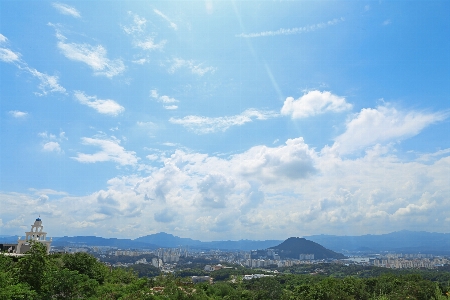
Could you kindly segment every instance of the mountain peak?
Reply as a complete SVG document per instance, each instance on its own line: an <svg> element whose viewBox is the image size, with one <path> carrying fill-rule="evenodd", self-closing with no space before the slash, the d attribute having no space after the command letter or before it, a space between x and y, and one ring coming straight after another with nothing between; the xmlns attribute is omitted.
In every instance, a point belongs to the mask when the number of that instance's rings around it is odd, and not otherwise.
<svg viewBox="0 0 450 300"><path fill-rule="evenodd" d="M337 253L331 250L327 249L319 244L304 238L295 237L291 237L286 240L277 246L270 248L273 249L278 250L281 257L295 258L298 259L300 254L314 254L314 259L323 259L334 258L336 259L345 258L344 254Z"/></svg>

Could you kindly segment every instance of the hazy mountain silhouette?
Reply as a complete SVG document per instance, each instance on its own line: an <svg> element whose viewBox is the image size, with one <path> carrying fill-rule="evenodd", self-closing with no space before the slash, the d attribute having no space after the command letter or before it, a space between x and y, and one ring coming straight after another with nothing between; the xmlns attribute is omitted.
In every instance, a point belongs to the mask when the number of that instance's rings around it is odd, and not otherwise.
<svg viewBox="0 0 450 300"><path fill-rule="evenodd" d="M346 257L343 254L334 252L334 251L327 249L321 245L312 241L297 237L291 237L286 240L277 246L269 248L272 249L277 250L277 252L281 258L288 258L299 259L299 254L314 254L314 259L341 259Z"/></svg>
<svg viewBox="0 0 450 300"><path fill-rule="evenodd" d="M368 252L379 251L391 251L407 253L417 253L419 252L433 254L450 254L450 233L432 233L423 231L419 232L403 230L386 234L376 235L348 236L324 235L319 235L307 236L306 238L335 251L341 252L350 251L364 251Z"/></svg>

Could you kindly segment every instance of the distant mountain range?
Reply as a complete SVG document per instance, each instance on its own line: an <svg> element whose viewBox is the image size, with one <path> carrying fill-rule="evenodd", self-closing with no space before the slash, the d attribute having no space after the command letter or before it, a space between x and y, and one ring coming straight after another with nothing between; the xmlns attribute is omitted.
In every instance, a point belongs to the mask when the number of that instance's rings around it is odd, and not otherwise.
<svg viewBox="0 0 450 300"><path fill-rule="evenodd" d="M345 253L352 253L359 252L363 254L386 251L408 253L418 253L441 254L450 255L450 234L406 231L400 231L387 234L377 235L347 236L325 235L319 235L305 236L304 238L319 244L336 252ZM53 238L52 246L74 246L78 245L97 246L105 246L116 247L122 249L154 249L158 248L187 247L194 249L244 250L245 251L261 249L267 249L281 244L284 240L271 240L257 241L253 240L225 241L220 241L204 242L188 238L183 238L162 232L161 233L153 234L133 239L127 239L105 238L92 236L58 237ZM17 236L3 236L0 236L0 243L12 243L17 241Z"/></svg>
<svg viewBox="0 0 450 300"><path fill-rule="evenodd" d="M182 238L162 232L161 233L153 234L137 238L133 240L128 239L105 238L92 236L58 237L53 238L52 246L88 246L103 246L116 247L120 249L150 249L165 248L186 247L199 250L203 249L207 250L211 249L232 250L241 250L248 251L256 249L265 249L278 244L283 241L275 240L256 241L250 240L228 241L222 241L204 242L187 238ZM0 242L12 242L7 238L0 238ZM17 241L17 237L13 237L12 241Z"/></svg>
<svg viewBox="0 0 450 300"><path fill-rule="evenodd" d="M375 235L349 236L321 235L316 235L304 237L334 251L346 253L347 252L356 252L358 251L362 253L388 251L392 252L411 253L420 253L450 255L450 233L438 233L422 232L408 231L404 230L387 234Z"/></svg>

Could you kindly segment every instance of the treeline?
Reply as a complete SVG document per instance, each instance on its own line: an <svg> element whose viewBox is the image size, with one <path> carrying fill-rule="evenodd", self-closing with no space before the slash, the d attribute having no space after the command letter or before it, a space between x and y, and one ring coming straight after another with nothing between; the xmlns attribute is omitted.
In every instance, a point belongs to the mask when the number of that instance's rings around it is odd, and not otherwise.
<svg viewBox="0 0 450 300"><path fill-rule="evenodd" d="M215 280L214 285L207 282L193 285L187 272L170 275L162 275L153 269L139 269L111 268L98 261L95 257L85 253L47 255L44 247L38 243L34 243L27 255L19 258L0 255L0 300L16 300L20 299L33 300L62 299L120 299L124 300L155 299L304 299L362 299L372 300L391 299L449 299L447 286L415 274L400 275L394 274L385 274L376 277L360 278L349 276L339 278L321 275L283 274L251 280L242 280L242 275L246 270L221 270L211 273ZM139 277L137 272L147 272L149 277Z"/></svg>

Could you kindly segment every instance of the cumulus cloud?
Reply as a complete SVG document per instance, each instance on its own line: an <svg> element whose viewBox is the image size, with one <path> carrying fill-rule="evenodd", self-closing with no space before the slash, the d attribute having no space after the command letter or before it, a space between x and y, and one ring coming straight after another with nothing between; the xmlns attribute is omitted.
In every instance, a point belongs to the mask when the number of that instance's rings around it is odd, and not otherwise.
<svg viewBox="0 0 450 300"><path fill-rule="evenodd" d="M310 91L295 101L293 97L288 97L285 101L281 110L281 115L290 115L293 119L304 118L321 114L328 112L340 112L351 109L352 105L346 102L345 98L335 95L330 92L326 91L322 92L316 90Z"/></svg>
<svg viewBox="0 0 450 300"><path fill-rule="evenodd" d="M65 15L69 15L76 18L80 18L81 16L81 15L77 9L66 4L59 3L55 2L57 3L52 3L52 6L57 9L60 13Z"/></svg>
<svg viewBox="0 0 450 300"><path fill-rule="evenodd" d="M363 109L352 119L346 124L346 129L344 133L335 138L335 142L331 148L341 154L346 154L380 143L385 143L402 140L419 134L425 127L448 118L448 113L432 113L416 111L405 111L399 110L389 105Z"/></svg>
<svg viewBox="0 0 450 300"><path fill-rule="evenodd" d="M165 95L160 96L158 93L159 92L155 89L154 89L150 91L150 97L151 97L164 104L171 104L173 105L164 105L163 107L168 110L174 110L178 108L178 106L173 104L174 103L178 103L180 101L176 99Z"/></svg>
<svg viewBox="0 0 450 300"><path fill-rule="evenodd" d="M272 111L259 111L255 109L248 109L239 115L213 118L209 117L195 116L187 116L183 118L179 119L175 118L170 118L169 120L171 123L181 125L198 134L205 134L212 133L220 131L225 131L233 126L240 126L246 123L253 122L253 120L265 120L279 116L276 112Z"/></svg>
<svg viewBox="0 0 450 300"><path fill-rule="evenodd" d="M65 136L65 132L61 131L59 135L59 136L49 133L45 131L46 132L42 132L38 133L38 135L42 140L42 150L46 152L64 153L63 152L61 148L61 144L64 140L68 140Z"/></svg>
<svg viewBox="0 0 450 300"><path fill-rule="evenodd" d="M106 162L109 161L117 163L121 165L136 165L138 161L135 151L127 151L120 145L120 141L116 139L109 140L103 139L82 137L82 144L90 146L100 147L102 150L93 154L77 153L77 156L72 158L79 162L86 163Z"/></svg>
<svg viewBox="0 0 450 300"><path fill-rule="evenodd" d="M178 214L174 211L166 208L161 211L155 213L154 216L155 221L163 223L169 223L173 221L177 215Z"/></svg>
<svg viewBox="0 0 450 300"><path fill-rule="evenodd" d="M97 98L96 96L86 96L83 92L79 91L75 91L74 94L75 98L82 104L90 107L94 109L98 112L102 114L108 114L106 115L116 116L121 113L125 110L123 106L119 105L116 101L109 99L102 100Z"/></svg>
<svg viewBox="0 0 450 300"><path fill-rule="evenodd" d="M335 25L339 23L344 21L346 19L342 18L336 18L327 22L324 22L312 25L287 29L283 28L277 30L271 31L267 31L255 33L251 33L247 34L243 33L236 35L236 37L249 38L266 37L270 36L287 35L297 34L314 31L320 29Z"/></svg>
<svg viewBox="0 0 450 300"><path fill-rule="evenodd" d="M213 73L217 70L213 67L202 67L202 64L197 64L192 60L186 60L179 58L175 58L170 61L171 65L168 70L168 72L172 74L176 72L178 69L183 68L188 68L191 72L193 74L200 76L202 76L208 72Z"/></svg>
<svg viewBox="0 0 450 300"><path fill-rule="evenodd" d="M382 233L405 229L434 231L448 221L447 211L450 207L448 177L450 158L448 151L436 152L435 160L424 162L420 160L408 161L396 157L394 151L376 146L361 157L344 159L319 153L309 147L301 138L289 140L279 147L256 146L236 155L225 158L204 154L177 150L171 154L161 154L149 158L158 160L161 165L152 169L145 175L138 174L113 178L107 182L108 187L87 196L69 196L65 194L52 194L57 201L47 201L39 195L51 195L43 190L33 191L33 195L14 193L0 193L0 200L3 205L0 217L9 229L28 223L23 216L23 207L38 207L41 202L42 210L58 211L58 215L44 220L49 232L57 236L62 234L79 235L98 230L96 235L104 235L110 231L132 238L144 235L150 230L157 230L200 239L223 239L224 234L230 239L250 238L255 239L264 239L295 235L300 230L305 235L318 233L351 234ZM104 144L98 139L90 145ZM81 220L93 223L75 223ZM15 220L11 220L11 215L18 216ZM121 146L117 153L125 151ZM43 136L52 137L47 132Z"/></svg>
<svg viewBox="0 0 450 300"><path fill-rule="evenodd" d="M125 66L121 59L110 60L107 56L107 50L101 45L93 46L85 43L81 44L77 43L66 43L67 38L58 31L56 35L58 39L57 45L65 57L72 60L82 62L89 66L93 70L95 75L102 75L111 78L124 72Z"/></svg>
<svg viewBox="0 0 450 300"><path fill-rule="evenodd" d="M160 11L156 9L152 10L158 15L162 17L162 18L168 22L169 22L169 27L175 30L179 29L178 28L178 26L173 22L164 14Z"/></svg>
<svg viewBox="0 0 450 300"><path fill-rule="evenodd" d="M24 118L28 116L28 114L29 113L15 110L13 111L9 111L8 113L15 118Z"/></svg>
<svg viewBox="0 0 450 300"><path fill-rule="evenodd" d="M61 152L61 148L59 143L57 142L48 142L43 145L43 150L49 152L55 152L59 153Z"/></svg>
<svg viewBox="0 0 450 300"><path fill-rule="evenodd" d="M314 150L309 149L308 145L304 142L303 138L288 139L284 145L273 148L265 146L259 146L253 147L244 153L233 157L235 160L240 162L239 167L239 172L246 177L257 178L266 183L277 182L280 178L284 178L294 180L308 177L317 172L314 161L316 155Z"/></svg>
<svg viewBox="0 0 450 300"><path fill-rule="evenodd" d="M226 177L221 174L209 174L204 178L197 184L197 188L199 192L198 199L200 206L210 208L224 208L226 205L226 201L229 197L234 191L235 184L232 179Z"/></svg>

